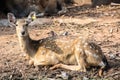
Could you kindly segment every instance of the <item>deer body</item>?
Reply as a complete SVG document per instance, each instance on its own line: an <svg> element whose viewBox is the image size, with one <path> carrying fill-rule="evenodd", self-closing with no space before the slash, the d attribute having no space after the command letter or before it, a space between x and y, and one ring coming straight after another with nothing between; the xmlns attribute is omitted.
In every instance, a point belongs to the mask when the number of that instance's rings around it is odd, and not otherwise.
<svg viewBox="0 0 120 80"><path fill-rule="evenodd" d="M64 38L56 37L49 37L38 40L32 40L29 35L28 30L27 28L28 24L27 22L22 20L23 21L18 21L16 22L14 15L10 13L8 16L9 22L15 26L16 26L16 30L18 37L21 48L30 58L29 64L32 65L36 65L34 66L41 65L52 65L54 66L50 69L58 68L59 67L70 70L81 71L86 72L86 68L90 66L100 66L103 70L108 64L106 59L102 52L101 48L97 45L93 43L89 42L84 39L80 37L73 37L71 38L67 36L62 37Z"/></svg>
<svg viewBox="0 0 120 80"><path fill-rule="evenodd" d="M73 56L74 54L73 55L74 51L74 45L73 47L74 43L75 42L70 41L72 42L66 41L65 43L65 40L63 45L63 42L58 40L59 41L55 40L56 41L52 40L54 41L46 41L42 43L42 46L41 44L34 58L36 58L36 60L40 62L43 61L45 62L45 65L51 65L56 64L61 62L65 64L75 64L75 56ZM39 59L40 58L42 59Z"/></svg>

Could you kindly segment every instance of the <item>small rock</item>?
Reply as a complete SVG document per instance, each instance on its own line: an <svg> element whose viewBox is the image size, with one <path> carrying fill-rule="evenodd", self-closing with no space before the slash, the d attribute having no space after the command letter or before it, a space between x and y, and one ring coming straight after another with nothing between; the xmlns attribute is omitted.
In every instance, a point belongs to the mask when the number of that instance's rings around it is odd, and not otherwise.
<svg viewBox="0 0 120 80"><path fill-rule="evenodd" d="M89 80L89 78L85 77L83 77L83 80Z"/></svg>
<svg viewBox="0 0 120 80"><path fill-rule="evenodd" d="M69 76L66 72L61 72L61 77L66 80L68 80Z"/></svg>
<svg viewBox="0 0 120 80"><path fill-rule="evenodd" d="M64 80L68 80L69 76L66 72L61 72L61 74L56 76L58 77L56 78L62 78Z"/></svg>
<svg viewBox="0 0 120 80"><path fill-rule="evenodd" d="M114 54L111 50L110 52L109 50L108 55L110 58L111 59L115 59L116 58L116 54Z"/></svg>
<svg viewBox="0 0 120 80"><path fill-rule="evenodd" d="M0 26L3 26L8 27L9 25L9 23L7 19L4 19L0 20Z"/></svg>
<svg viewBox="0 0 120 80"><path fill-rule="evenodd" d="M57 80L52 78L51 78L47 78L47 80ZM46 80L45 78L44 80Z"/></svg>
<svg viewBox="0 0 120 80"><path fill-rule="evenodd" d="M111 27L110 32L111 33L113 33L113 29Z"/></svg>
<svg viewBox="0 0 120 80"><path fill-rule="evenodd" d="M110 59L115 59L116 57L116 55L115 54L111 54L109 55Z"/></svg>

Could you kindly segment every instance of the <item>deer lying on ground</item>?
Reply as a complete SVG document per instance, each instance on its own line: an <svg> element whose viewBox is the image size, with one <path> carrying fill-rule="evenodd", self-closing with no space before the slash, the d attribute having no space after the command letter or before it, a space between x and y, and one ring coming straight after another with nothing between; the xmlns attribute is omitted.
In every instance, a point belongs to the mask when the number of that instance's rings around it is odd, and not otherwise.
<svg viewBox="0 0 120 80"><path fill-rule="evenodd" d="M106 58L102 52L101 48L97 45L95 43L89 42L86 40L80 37L79 38L77 37L69 38L69 40L66 36L64 39L53 37L49 37L38 40L34 40L30 38L28 31L28 26L30 23L30 19L29 21L25 20L16 20L15 16L11 13L8 13L8 20L12 26L16 27L17 37L18 35L19 43L21 48L30 58L29 64L32 65L36 66L39 65L52 65L54 66L49 69L62 68L70 70L86 72L86 68L90 66L99 66L101 67L99 71L99 75L101 76L104 69L106 69L108 65ZM29 19L31 15L34 15L34 13L32 13L29 15Z"/></svg>

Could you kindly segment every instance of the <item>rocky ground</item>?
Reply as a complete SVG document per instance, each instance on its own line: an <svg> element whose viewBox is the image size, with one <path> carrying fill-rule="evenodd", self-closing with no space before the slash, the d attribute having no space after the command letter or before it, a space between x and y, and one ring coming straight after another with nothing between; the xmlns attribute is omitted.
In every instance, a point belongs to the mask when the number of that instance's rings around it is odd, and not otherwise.
<svg viewBox="0 0 120 80"><path fill-rule="evenodd" d="M54 31L59 35L67 31L69 35L74 35L86 37L86 36L89 37L89 41L90 40L101 46L103 52L106 56L110 65L110 69L108 71L104 72L103 77L99 78L97 73L98 69L97 68L93 68L89 69L86 73L79 72L66 70L65 69L61 69L49 70L50 66L42 66L38 71L38 69L34 67L30 67L28 64L28 60L25 60L24 54L25 53L21 52L16 34L15 29L14 27L3 27L5 26L0 27L0 79L3 80L52 80L119 80L120 76L120 34L119 36L120 30L120 6L104 6L97 8L91 8L88 6L81 6L83 7L76 6L78 7L73 7L69 8L69 12L64 15L60 16L56 16L41 18L36 20L29 28L30 36L34 39L38 39L43 38L48 36L47 32Z"/></svg>

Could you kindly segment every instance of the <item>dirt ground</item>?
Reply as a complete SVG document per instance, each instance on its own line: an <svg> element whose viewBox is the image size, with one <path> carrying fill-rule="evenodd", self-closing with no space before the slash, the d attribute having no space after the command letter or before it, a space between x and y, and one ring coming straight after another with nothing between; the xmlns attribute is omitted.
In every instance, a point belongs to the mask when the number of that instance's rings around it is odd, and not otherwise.
<svg viewBox="0 0 120 80"><path fill-rule="evenodd" d="M14 27L0 27L0 79L3 80L119 80L120 78L120 29L120 6L104 6L97 8L89 8L89 6L85 6L79 7L80 6L76 7L69 8L69 12L64 15L60 16L56 16L41 18L39 19L34 23L35 25L29 27L30 36L34 39L40 39L48 36L47 32L54 31L59 35L67 31L69 35L73 35L86 37L86 35L89 39L89 40L94 42L100 46L102 47L103 52L106 56L110 65L110 69L108 71L104 72L103 77L99 78L97 73L99 69L95 68L91 68L85 73L73 71L65 70L66 69L61 69L49 70L50 66L41 66L39 70L35 67L31 66L28 65L28 60L25 60L24 53L20 49L18 41Z"/></svg>

